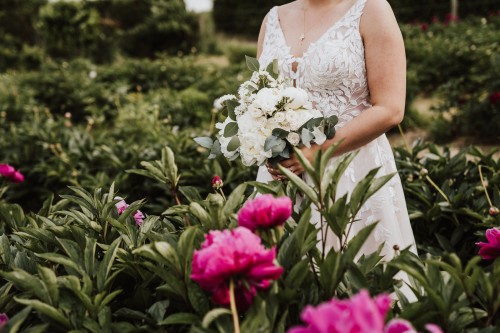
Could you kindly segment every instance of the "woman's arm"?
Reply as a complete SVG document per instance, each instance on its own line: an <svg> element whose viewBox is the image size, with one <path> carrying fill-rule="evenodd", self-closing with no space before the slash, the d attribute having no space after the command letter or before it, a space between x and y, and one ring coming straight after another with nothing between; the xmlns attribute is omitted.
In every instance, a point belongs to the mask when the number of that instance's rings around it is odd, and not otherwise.
<svg viewBox="0 0 500 333"><path fill-rule="evenodd" d="M312 161L316 151L320 149L324 151L333 144L343 140L335 154L339 155L356 149L368 143L398 124L402 121L404 113L406 86L406 63L405 50L402 35L392 10L386 0L367 0L365 11L361 19L360 28L365 48L365 53L368 84L372 106L339 129L334 137L321 145L312 145L310 149L305 147L301 150L307 158ZM281 163L284 167L290 168L294 173L299 174L304 171L297 159L293 157ZM270 169L271 174L277 176L280 172Z"/></svg>

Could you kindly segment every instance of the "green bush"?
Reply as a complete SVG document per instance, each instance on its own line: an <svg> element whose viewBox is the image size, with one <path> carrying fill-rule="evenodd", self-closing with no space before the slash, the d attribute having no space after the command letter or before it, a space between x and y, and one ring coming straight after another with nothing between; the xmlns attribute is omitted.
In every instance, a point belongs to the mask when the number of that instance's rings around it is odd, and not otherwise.
<svg viewBox="0 0 500 333"><path fill-rule="evenodd" d="M500 225L500 216L493 216L489 215L490 204L487 199L486 190L493 204L500 202L500 160L498 156L498 149L485 153L475 147L471 147L452 154L450 148L437 146L430 143L417 142L409 152L403 148L396 148L395 153L399 172L403 180L405 195L414 233L421 250L437 255L456 253L464 263L475 255L475 244L478 235L484 234L484 230ZM480 171L483 177L485 188L481 180Z"/></svg>
<svg viewBox="0 0 500 333"><path fill-rule="evenodd" d="M238 185L225 199L218 193L209 193L205 199L194 189L179 186L186 170L176 164L178 155L166 147L156 161L142 161L142 169L130 170L135 174L149 178L176 196L179 191L185 194L177 203L164 205L161 215L150 214L142 201L127 200L131 204L120 216L117 211L114 186L89 192L79 187L71 187L70 192L57 201L49 197L38 212L27 214L16 204L0 203L0 275L2 279L0 309L13 317L7 328L20 327L34 331L66 332L72 330L88 332L142 332L232 332L232 324L225 309L217 308L202 289L190 279L192 256L208 231L231 228L237 225L236 213L247 197L247 184ZM396 304L390 315L409 319L419 328L430 321L439 324L446 333L473 332L493 332L498 329L499 260L485 267L476 256L462 266L457 255L452 253L442 257L432 256L424 261L404 250L388 263L381 262L380 251L354 259L375 224L362 230L338 251L321 252L318 247L318 229L309 223L312 206L318 207L324 219L324 224L338 235L346 235L348 223L355 223L356 213L367 199L392 176L374 180L376 170L363 179L349 198L345 194L340 204L332 201L338 179L349 163L349 157L325 175L321 172L333 153L332 149L316 159L315 166L305 165L311 178L322 187L311 188L298 177L286 171L290 183L275 182L267 185L254 183L261 191L296 198L299 191L304 197L299 209L287 222L283 231L274 239L262 234L263 244L277 246L277 260L284 270L283 276L266 292L260 292L248 311L240 313L242 332L284 332L288 328L299 323L299 315L306 305L315 305L332 297L346 298L364 288L375 294L394 291L401 283L393 279L399 270L404 270L415 279L412 283L419 302L409 303L404 299ZM132 216L138 208L147 215L139 228Z"/></svg>

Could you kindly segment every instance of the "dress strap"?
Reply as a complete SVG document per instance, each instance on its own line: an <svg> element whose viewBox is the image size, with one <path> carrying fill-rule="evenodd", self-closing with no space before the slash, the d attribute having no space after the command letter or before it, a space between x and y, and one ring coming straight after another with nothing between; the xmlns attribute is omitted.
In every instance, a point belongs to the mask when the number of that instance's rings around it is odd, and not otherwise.
<svg viewBox="0 0 500 333"><path fill-rule="evenodd" d="M357 0L353 7L355 7L353 11L352 10L351 20L354 22L359 26L360 22L360 19L364 12L364 9L366 5L367 0Z"/></svg>

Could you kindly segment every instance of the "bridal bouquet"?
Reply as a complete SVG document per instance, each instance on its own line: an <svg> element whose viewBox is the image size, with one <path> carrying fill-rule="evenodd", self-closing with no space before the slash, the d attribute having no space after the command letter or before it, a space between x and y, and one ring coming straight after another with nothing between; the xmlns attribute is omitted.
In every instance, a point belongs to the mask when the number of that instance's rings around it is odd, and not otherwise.
<svg viewBox="0 0 500 333"><path fill-rule="evenodd" d="M268 161L274 163L290 157L293 147L310 146L312 142L321 144L335 135L335 125L338 120L336 116L325 118L320 111L315 109L306 92L302 89L291 86L290 81L279 75L277 60L273 61L265 70L261 70L258 60L250 57L246 57L247 66L253 71L251 78L240 85L237 95L225 95L219 98L218 102L227 116L225 120L216 124L215 128L219 130L216 140L206 137L195 138L196 142L206 148L210 149L210 159L222 154L230 161L240 157L244 166L262 165Z"/></svg>

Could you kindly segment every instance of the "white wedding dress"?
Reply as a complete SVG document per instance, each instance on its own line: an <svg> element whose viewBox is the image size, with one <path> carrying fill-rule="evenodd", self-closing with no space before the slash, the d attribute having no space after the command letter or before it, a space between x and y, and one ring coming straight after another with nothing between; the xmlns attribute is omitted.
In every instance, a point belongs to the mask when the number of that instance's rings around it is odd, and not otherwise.
<svg viewBox="0 0 500 333"><path fill-rule="evenodd" d="M280 25L277 7L272 8L267 17L262 53L258 61L264 69L272 60L277 58L281 74L294 80L297 86L307 91L310 98L319 110L326 116L337 115L339 120L337 128L341 127L371 106L365 66L364 45L359 31L360 19L367 0L357 0L345 15L330 27L317 41L312 43L300 58L292 56ZM395 175L388 183L366 202L358 216L359 220L353 224L349 237L351 238L363 227L376 221L380 221L360 252L367 254L374 252L384 242L382 253L387 261L395 255L394 246L398 245L400 249L409 247L416 253L415 242L409 219L401 183L399 176ZM372 169L380 167L379 176L397 171L393 154L385 134L359 149L358 153L344 174L337 189L338 197L352 192L358 182ZM327 231L326 249L338 247L338 240L332 231ZM257 181L264 182L273 180L265 167L259 167ZM318 224L320 217L317 210L313 215L311 223ZM297 62L296 73L292 69L292 64ZM313 186L312 182L305 175L305 180Z"/></svg>

